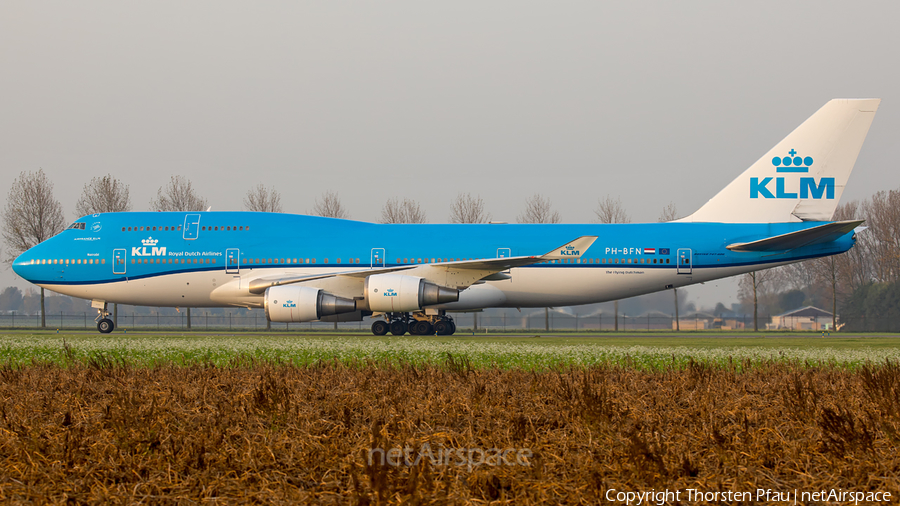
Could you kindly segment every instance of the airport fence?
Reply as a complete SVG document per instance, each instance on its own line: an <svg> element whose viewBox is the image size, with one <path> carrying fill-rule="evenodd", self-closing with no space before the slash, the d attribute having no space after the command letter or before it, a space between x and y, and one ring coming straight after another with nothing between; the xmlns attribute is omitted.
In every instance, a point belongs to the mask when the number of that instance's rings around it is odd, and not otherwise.
<svg viewBox="0 0 900 506"><path fill-rule="evenodd" d="M452 313L458 329L465 332L564 331L590 332L595 331L671 331L676 329L675 316L655 315L631 316L626 314L614 315L591 315L550 313L530 315L476 313ZM370 318L353 322L270 323L269 327L263 311L214 313L194 309L189 323L186 312L175 314L144 314L119 312L116 326L121 329L159 330L262 331L268 328L278 331L337 330L367 332L374 320ZM731 318L681 317L676 328L682 331L707 330L724 331L753 329L753 318L749 315ZM831 329L831 317L786 319L772 325L772 317L760 315L758 319L760 330L818 331ZM70 313L47 313L45 327L55 329L94 329L96 313L88 312ZM844 322L848 331L900 331L900 321L886 318L865 318ZM0 327L13 329L26 328L41 328L41 315L1 314Z"/></svg>

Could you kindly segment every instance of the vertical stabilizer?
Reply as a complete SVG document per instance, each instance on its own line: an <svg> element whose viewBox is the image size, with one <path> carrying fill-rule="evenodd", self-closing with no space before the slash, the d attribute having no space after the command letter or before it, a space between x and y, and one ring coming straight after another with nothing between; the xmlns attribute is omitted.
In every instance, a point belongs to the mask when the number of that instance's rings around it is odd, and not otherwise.
<svg viewBox="0 0 900 506"><path fill-rule="evenodd" d="M694 222L765 223L830 220L838 203L881 99L835 99L827 103L692 215L677 221Z"/></svg>

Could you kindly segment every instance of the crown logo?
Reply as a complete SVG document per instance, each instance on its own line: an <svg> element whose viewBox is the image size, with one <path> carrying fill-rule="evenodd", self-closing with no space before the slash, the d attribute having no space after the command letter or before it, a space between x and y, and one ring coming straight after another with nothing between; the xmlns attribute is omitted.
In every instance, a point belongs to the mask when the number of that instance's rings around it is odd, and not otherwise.
<svg viewBox="0 0 900 506"><path fill-rule="evenodd" d="M791 156L779 157L777 156L772 159L772 164L777 168L775 172L784 173L804 173L808 172L810 167L813 163L813 158L809 156L802 158L798 156L796 150L792 148L788 153Z"/></svg>
<svg viewBox="0 0 900 506"><path fill-rule="evenodd" d="M151 238L153 237L149 237L146 239L142 240L142 244L145 246L155 246L158 242L158 240Z"/></svg>

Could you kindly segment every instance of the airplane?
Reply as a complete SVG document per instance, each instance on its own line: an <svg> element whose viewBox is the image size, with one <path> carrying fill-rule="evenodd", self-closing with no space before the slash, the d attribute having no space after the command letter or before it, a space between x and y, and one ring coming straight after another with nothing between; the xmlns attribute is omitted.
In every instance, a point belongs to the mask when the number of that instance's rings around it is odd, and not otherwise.
<svg viewBox="0 0 900 506"><path fill-rule="evenodd" d="M14 272L30 282L58 293L91 300L98 312L97 327L101 333L113 332L108 303L151 306L263 308L272 322L357 321L373 316L372 334L452 335L457 329L450 312L502 308L567 306L610 301L689 285L849 251L861 220L831 221L881 99L838 99L829 101L693 214L671 222L639 224L380 224L293 214L246 212L133 212L94 214L77 219L68 229L22 253L13 263Z"/></svg>

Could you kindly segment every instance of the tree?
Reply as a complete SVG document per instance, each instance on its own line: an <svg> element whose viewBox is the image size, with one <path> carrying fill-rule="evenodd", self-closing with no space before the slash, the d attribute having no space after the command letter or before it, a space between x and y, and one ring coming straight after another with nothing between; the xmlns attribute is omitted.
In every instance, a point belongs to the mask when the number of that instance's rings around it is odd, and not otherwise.
<svg viewBox="0 0 900 506"><path fill-rule="evenodd" d="M419 203L409 198L404 198L401 202L397 196L388 200L383 206L380 221L382 223L426 223L427 221L425 212L421 207Z"/></svg>
<svg viewBox="0 0 900 506"><path fill-rule="evenodd" d="M864 212L866 224L869 228L866 232L870 237L875 280L888 283L900 280L900 190L891 190L876 192L864 206Z"/></svg>
<svg viewBox="0 0 900 506"><path fill-rule="evenodd" d="M342 205L337 193L331 191L327 191L322 195L321 200L317 197L313 209L312 214L324 217L346 219L350 217L349 213Z"/></svg>
<svg viewBox="0 0 900 506"><path fill-rule="evenodd" d="M77 203L75 211L78 217L99 213L120 212L131 211L131 205L129 187L109 174L102 177L93 177L89 183L84 185L82 194Z"/></svg>
<svg viewBox="0 0 900 506"><path fill-rule="evenodd" d="M13 311L17 312L22 310L24 306L23 296L21 291L16 287L9 286L11 287L6 287L0 295L0 311L7 312Z"/></svg>
<svg viewBox="0 0 900 506"><path fill-rule="evenodd" d="M171 177L169 184L158 189L157 198L150 203L151 209L155 209L166 212L190 211L199 212L208 209L208 205L207 200L199 196L192 187L192 183L186 178L180 175L176 175ZM191 309L186 307L187 319L187 328L191 329Z"/></svg>
<svg viewBox="0 0 900 506"><path fill-rule="evenodd" d="M79 217L99 213L131 211L129 187L109 174L102 177L93 177L89 183L84 185L82 194L76 205L76 215ZM113 318L114 326L118 326L117 313L118 305L114 303Z"/></svg>
<svg viewBox="0 0 900 506"><path fill-rule="evenodd" d="M613 199L611 196L607 195L605 199L599 199L597 208L595 210L598 222L607 224L616 223L630 223L630 218L625 210L620 198Z"/></svg>
<svg viewBox="0 0 900 506"><path fill-rule="evenodd" d="M657 222L667 222L674 221L677 217L677 209L674 203L675 202L671 202L665 206L661 212Z"/></svg>
<svg viewBox="0 0 900 506"><path fill-rule="evenodd" d="M517 217L517 223L559 223L561 220L559 212L552 210L551 202L549 198L545 198L539 194L535 194L526 200L526 206L524 212Z"/></svg>
<svg viewBox="0 0 900 506"><path fill-rule="evenodd" d="M613 199L611 196L607 195L605 199L598 199L598 206L595 211L597 218L600 223L610 224L615 223L629 223L630 219L625 210L620 198ZM618 331L618 300L614 302L615 320L614 330ZM677 291L675 295L677 304Z"/></svg>
<svg viewBox="0 0 900 506"><path fill-rule="evenodd" d="M658 222L667 222L675 220L677 216L677 212L675 203L671 202L666 206L664 207L658 219ZM676 327L675 331L680 331L679 310L678 302L677 287L673 287L674 299L674 310Z"/></svg>
<svg viewBox="0 0 900 506"><path fill-rule="evenodd" d="M765 269L763 270L750 272L741 277L739 284L739 295L742 301L748 301L752 296L753 304L753 311L754 331L758 331L758 306L760 293L764 291L776 276L776 269Z"/></svg>
<svg viewBox="0 0 900 506"><path fill-rule="evenodd" d="M449 219L450 223L470 224L487 223L491 221L491 215L485 211L483 199L479 196L474 197L469 193L460 193L451 205L451 211Z"/></svg>
<svg viewBox="0 0 900 506"><path fill-rule="evenodd" d="M259 212L281 213L283 210L281 203L280 193L273 188L268 190L263 184L258 184L255 188L248 190L247 194L243 201L245 207L248 211Z"/></svg>
<svg viewBox="0 0 900 506"><path fill-rule="evenodd" d="M65 223L61 204L53 197L53 184L41 169L37 172L23 172L14 180L8 196L6 208L3 213L3 235L8 255L6 261L9 265L18 256L25 251L64 230ZM41 287L41 326L46 327L45 310L45 291Z"/></svg>
<svg viewBox="0 0 900 506"><path fill-rule="evenodd" d="M150 206L151 210L157 210L167 212L188 211L195 212L205 211L209 206L207 200L199 196L192 187L191 181L180 175L171 176L170 182L165 186L159 188L156 199L150 201Z"/></svg>

